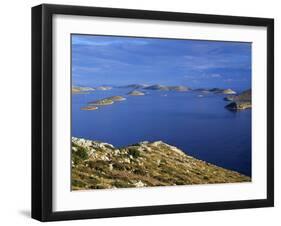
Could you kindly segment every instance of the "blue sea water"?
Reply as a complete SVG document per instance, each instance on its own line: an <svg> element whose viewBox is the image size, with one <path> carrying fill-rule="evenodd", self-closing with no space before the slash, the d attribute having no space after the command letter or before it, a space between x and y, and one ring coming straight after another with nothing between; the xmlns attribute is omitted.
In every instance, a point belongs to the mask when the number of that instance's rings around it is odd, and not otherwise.
<svg viewBox="0 0 281 226"><path fill-rule="evenodd" d="M119 147L144 141L154 141L161 140L167 143L175 146L181 149L190 155L225 168L237 171L246 175L251 176L251 110L247 110L236 112L230 111L223 107L229 102L223 101L223 95L217 94L203 94L193 91L185 92L163 91L148 91L145 96L128 96L125 94L132 90L123 88L113 88L112 90L102 91L95 91L89 94L80 94L72 95L72 136L101 141L113 144L115 147ZM88 102L112 96L114 95L121 95L127 98L125 101L117 102L111 105L101 107L97 110L91 111L84 111L80 109L88 104Z"/></svg>

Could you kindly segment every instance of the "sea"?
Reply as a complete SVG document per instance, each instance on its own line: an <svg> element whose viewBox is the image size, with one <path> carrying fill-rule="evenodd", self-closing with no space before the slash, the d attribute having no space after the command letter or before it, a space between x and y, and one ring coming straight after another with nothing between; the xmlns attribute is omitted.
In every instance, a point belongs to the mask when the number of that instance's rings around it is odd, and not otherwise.
<svg viewBox="0 0 281 226"><path fill-rule="evenodd" d="M235 111L231 111L225 108L228 103L222 94L206 93L195 91L180 92L172 91L146 90L144 96L134 96L126 95L133 89L125 88L113 88L110 90L96 90L87 94L72 94L72 136L109 143L117 147L122 147L144 141L161 141L177 147L189 155L194 157L225 168L236 171L251 177L251 110ZM81 110L81 108L87 106L89 102L116 95L124 96L126 100L114 103L113 105L101 106L97 110L89 111Z"/></svg>

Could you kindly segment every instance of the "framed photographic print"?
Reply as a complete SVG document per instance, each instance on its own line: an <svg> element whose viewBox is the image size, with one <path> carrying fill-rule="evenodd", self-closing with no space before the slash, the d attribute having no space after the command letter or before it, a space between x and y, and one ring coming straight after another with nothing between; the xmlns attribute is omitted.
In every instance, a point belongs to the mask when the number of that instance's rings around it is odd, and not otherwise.
<svg viewBox="0 0 281 226"><path fill-rule="evenodd" d="M42 4L32 8L32 217L41 221L47 221L126 216L245 208L267 207L274 205L274 96L274 23L273 19L122 9Z"/></svg>

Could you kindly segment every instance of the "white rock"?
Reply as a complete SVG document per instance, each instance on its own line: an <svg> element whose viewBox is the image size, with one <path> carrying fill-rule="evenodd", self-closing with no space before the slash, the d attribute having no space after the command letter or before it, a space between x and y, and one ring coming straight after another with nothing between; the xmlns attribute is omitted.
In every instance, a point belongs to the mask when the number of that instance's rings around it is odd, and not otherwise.
<svg viewBox="0 0 281 226"><path fill-rule="evenodd" d="M103 155L99 158L104 161L109 161L109 158L105 155Z"/></svg>
<svg viewBox="0 0 281 226"><path fill-rule="evenodd" d="M119 149L115 149L114 152L114 154L115 156L120 154L120 150Z"/></svg>
<svg viewBox="0 0 281 226"><path fill-rule="evenodd" d="M133 184L137 187L144 187L146 184L141 181L139 181Z"/></svg>
<svg viewBox="0 0 281 226"><path fill-rule="evenodd" d="M124 162L126 163L130 163L130 159L128 158L124 158Z"/></svg>

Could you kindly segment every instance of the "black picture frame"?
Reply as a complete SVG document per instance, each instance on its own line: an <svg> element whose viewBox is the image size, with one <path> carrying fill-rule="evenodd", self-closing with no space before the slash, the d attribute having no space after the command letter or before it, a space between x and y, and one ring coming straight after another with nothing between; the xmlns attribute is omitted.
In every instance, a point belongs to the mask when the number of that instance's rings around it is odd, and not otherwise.
<svg viewBox="0 0 281 226"><path fill-rule="evenodd" d="M32 8L32 218L43 221L71 220L75 219L98 218L130 216L140 215L161 214L202 211L221 210L251 208L274 206L274 19L230 16L196 14L169 12L136 10L126 9L73 6L43 4ZM267 27L267 140L267 198L263 199L240 201L210 202L206 203L184 204L177 204L153 206L84 210L79 210L55 212L52 209L52 108L52 17L56 14L124 18L188 22L256 26Z"/></svg>

